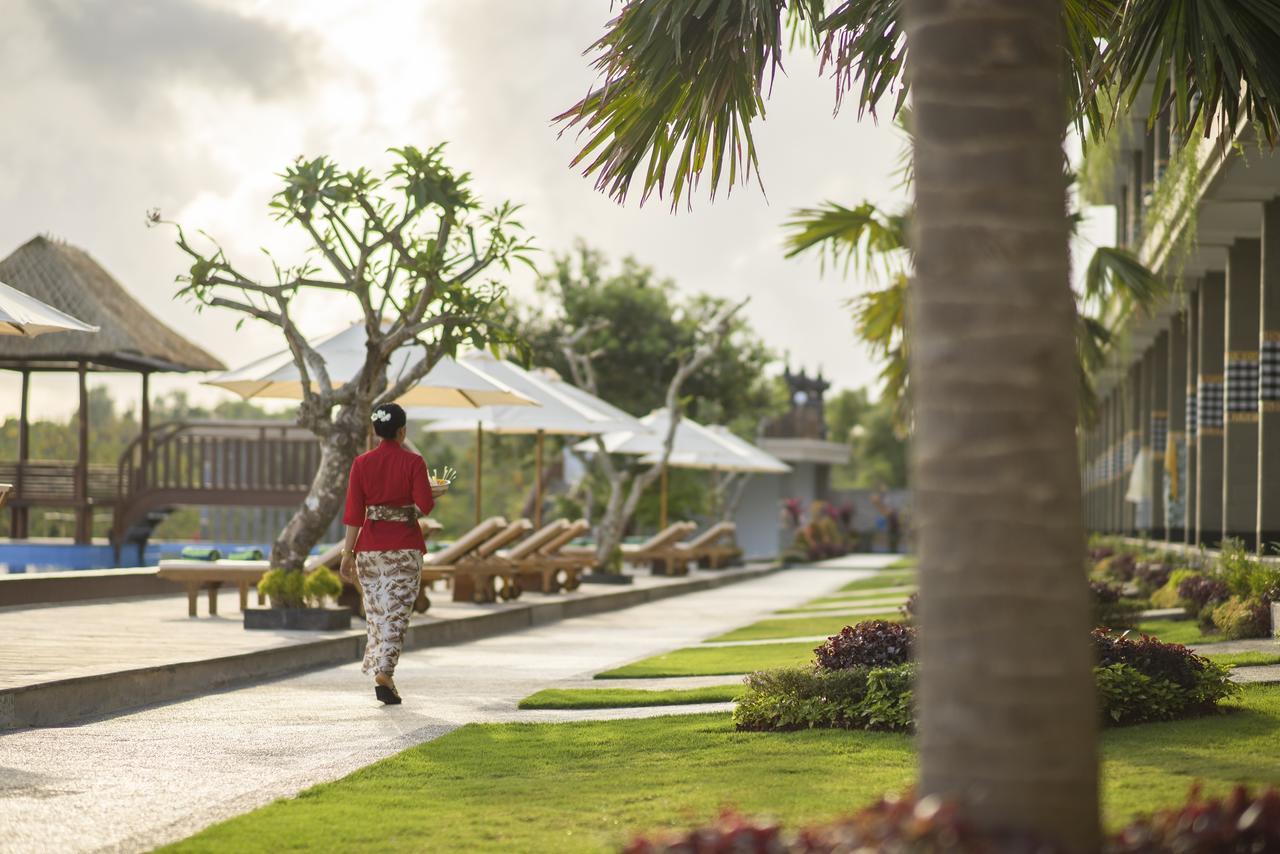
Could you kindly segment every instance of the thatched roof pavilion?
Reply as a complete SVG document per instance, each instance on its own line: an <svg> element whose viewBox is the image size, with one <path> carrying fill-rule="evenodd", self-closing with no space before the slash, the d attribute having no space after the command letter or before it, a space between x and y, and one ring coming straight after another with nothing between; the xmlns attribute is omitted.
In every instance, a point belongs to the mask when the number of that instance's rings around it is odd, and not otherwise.
<svg viewBox="0 0 1280 854"><path fill-rule="evenodd" d="M0 280L7 284L73 316L100 327L99 333L63 332L47 334L33 339L0 337L0 369L77 370L82 361L94 370L121 370L137 372L173 372L226 370L226 365L160 321L126 291L98 262L83 249L38 235L0 262Z"/></svg>
<svg viewBox="0 0 1280 854"><path fill-rule="evenodd" d="M77 542L87 542L91 534L92 506L88 490L87 371L134 371L142 374L141 426L144 438L149 430L149 375L154 372L225 371L224 363L165 325L129 294L97 261L81 248L38 235L0 262L0 280L7 284L73 316L100 327L99 333L53 332L36 338L0 336L0 368L22 373L19 454L16 476L16 495L12 501L12 537L25 537L32 497L23 495L23 469L28 457L28 401L31 372L74 371L79 374L80 404L80 447L74 475Z"/></svg>

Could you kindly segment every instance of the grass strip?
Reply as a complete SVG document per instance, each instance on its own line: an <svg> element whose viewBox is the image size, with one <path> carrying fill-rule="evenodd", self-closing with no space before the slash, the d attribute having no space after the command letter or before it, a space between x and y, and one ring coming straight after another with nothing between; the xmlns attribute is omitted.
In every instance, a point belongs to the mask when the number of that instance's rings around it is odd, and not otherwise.
<svg viewBox="0 0 1280 854"><path fill-rule="evenodd" d="M703 642L726 642L836 635L845 626L871 620L886 620L896 622L903 620L901 612L882 612L874 614L826 614L804 617L770 618L711 638Z"/></svg>
<svg viewBox="0 0 1280 854"><path fill-rule="evenodd" d="M661 706L735 701L745 689L740 683L684 689L662 689L656 690L613 688L585 689L546 689L522 699L518 705L519 709L589 709Z"/></svg>
<svg viewBox="0 0 1280 854"><path fill-rule="evenodd" d="M838 607L854 608L871 607L890 607L903 604L907 601L909 591L914 593L913 589L903 591L902 595L891 593L881 593L866 595L859 595L844 597L825 597L809 601L795 607L780 609L775 613L784 614L803 614L810 613L816 610L831 610Z"/></svg>
<svg viewBox="0 0 1280 854"><path fill-rule="evenodd" d="M702 675L733 675L750 673L757 670L804 665L813 662L815 642L791 642L734 647L688 647L652 657L597 674L595 679L632 678L663 678Z"/></svg>
<svg viewBox="0 0 1280 854"><path fill-rule="evenodd" d="M1246 651L1248 652L1211 654L1204 656L1219 665L1241 667L1275 665L1280 663L1280 653L1272 653L1261 651Z"/></svg>
<svg viewBox="0 0 1280 854"><path fill-rule="evenodd" d="M792 828L845 815L884 794L900 792L914 781L916 758L910 736L858 731L813 730L790 733L739 733L725 714L579 723L470 725L367 767L348 776L211 827L164 850L186 852L272 852L306 850L593 852L618 849L637 833L665 827L685 827L710 821L728 804L750 815L768 815ZM1280 784L1280 764L1274 760L1275 733L1280 727L1280 686L1246 686L1231 713L1190 720L1105 730L1102 736L1104 821L1112 829L1139 814L1180 803L1193 782L1201 781L1207 796L1223 795L1240 780L1257 785Z"/></svg>
<svg viewBox="0 0 1280 854"><path fill-rule="evenodd" d="M882 572L868 577L848 582L840 588L840 592L850 592L870 590L879 588L912 587L916 584L916 574L912 572Z"/></svg>
<svg viewBox="0 0 1280 854"><path fill-rule="evenodd" d="M1159 619L1140 622L1136 631L1156 637L1163 642L1189 645L1210 644L1224 641L1221 635L1216 633L1205 634L1196 620L1176 620Z"/></svg>

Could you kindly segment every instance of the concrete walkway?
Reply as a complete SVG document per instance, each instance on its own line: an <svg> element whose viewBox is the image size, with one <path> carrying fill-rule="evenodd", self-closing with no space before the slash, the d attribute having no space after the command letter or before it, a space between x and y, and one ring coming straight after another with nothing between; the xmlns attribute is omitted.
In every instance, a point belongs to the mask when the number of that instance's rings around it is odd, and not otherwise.
<svg viewBox="0 0 1280 854"><path fill-rule="evenodd" d="M551 721L637 717L724 708L719 706L565 712L515 710L519 699L542 688L590 684L592 674L663 651L686 646L835 589L886 562L883 558L844 559L838 568L789 570L715 590L694 593L611 613L582 617L459 645L406 653L396 676L406 703L399 707L381 707L355 663L73 726L15 731L0 736L0 852L139 851L183 837L210 824L347 773L399 750L438 737L468 722ZM596 687L624 687L633 680L611 680ZM725 684L735 677L718 677L703 684ZM690 680L671 680L670 685L690 686Z"/></svg>

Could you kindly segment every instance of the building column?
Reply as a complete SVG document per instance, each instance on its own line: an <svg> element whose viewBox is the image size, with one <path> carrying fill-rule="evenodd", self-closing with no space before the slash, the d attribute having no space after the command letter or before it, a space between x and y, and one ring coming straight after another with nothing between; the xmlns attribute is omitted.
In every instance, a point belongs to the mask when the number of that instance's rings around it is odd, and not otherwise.
<svg viewBox="0 0 1280 854"><path fill-rule="evenodd" d="M1166 539L1166 527L1164 509L1164 461L1168 436L1168 331L1159 334L1149 353L1149 400L1150 408L1149 431L1150 436L1151 508L1150 531L1153 538Z"/></svg>
<svg viewBox="0 0 1280 854"><path fill-rule="evenodd" d="M1260 350L1259 373L1259 446L1257 500L1257 535L1260 548L1275 551L1274 543L1280 543L1280 197L1263 205L1262 238L1260 242Z"/></svg>
<svg viewBox="0 0 1280 854"><path fill-rule="evenodd" d="M1149 346L1140 356L1134 366L1138 376L1138 383L1136 388L1138 417L1135 433L1135 450L1134 465L1135 473L1144 481L1146 487L1150 488L1152 434L1151 428L1152 410L1152 352ZM1135 517L1135 532L1146 539L1152 535L1152 501L1149 495L1146 500L1133 504ZM1143 462L1140 470L1138 466L1139 458Z"/></svg>
<svg viewBox="0 0 1280 854"><path fill-rule="evenodd" d="M1261 247L1259 239L1236 239L1228 253L1225 287L1225 367L1223 459L1223 536L1241 540L1249 551L1257 550L1258 433L1259 429L1258 400L1260 261Z"/></svg>
<svg viewBox="0 0 1280 854"><path fill-rule="evenodd" d="M1197 502L1195 543L1214 548L1222 539L1223 497L1223 411L1225 304L1225 274L1219 270L1205 273L1199 288L1198 382L1197 387L1198 424L1197 443Z"/></svg>
<svg viewBox="0 0 1280 854"><path fill-rule="evenodd" d="M1166 529L1165 540L1172 543L1184 542L1185 534L1187 475L1186 468L1186 421L1187 397L1186 312L1181 312L1172 318L1167 336L1168 369L1167 376L1168 443L1165 457L1160 468L1164 476L1163 504Z"/></svg>
<svg viewBox="0 0 1280 854"><path fill-rule="evenodd" d="M1111 442L1110 453L1110 483L1108 500L1110 519L1110 531L1117 534L1124 532L1124 514L1122 484L1124 463L1124 447L1123 440L1124 426L1123 415L1124 383L1121 381L1116 384L1112 394Z"/></svg>
<svg viewBox="0 0 1280 854"><path fill-rule="evenodd" d="M20 393L18 467L15 485L18 495L13 498L23 495L24 466L30 456L29 437L29 399L31 371L24 368L21 372L21 389ZM23 540L29 536L29 510L25 503L14 501L11 511L10 538Z"/></svg>
<svg viewBox="0 0 1280 854"><path fill-rule="evenodd" d="M1140 359L1129 366L1124 387L1124 403L1123 462L1120 488L1123 511L1123 530L1126 536L1134 537L1139 535L1137 504L1125 500L1132 477L1141 440L1141 426L1143 421L1142 400L1142 365Z"/></svg>
<svg viewBox="0 0 1280 854"><path fill-rule="evenodd" d="M1186 427L1186 457L1185 522L1184 543L1193 545L1196 541L1199 483L1198 449L1199 429L1198 383L1199 365L1199 282L1189 298L1186 313L1186 374L1187 378L1185 419Z"/></svg>

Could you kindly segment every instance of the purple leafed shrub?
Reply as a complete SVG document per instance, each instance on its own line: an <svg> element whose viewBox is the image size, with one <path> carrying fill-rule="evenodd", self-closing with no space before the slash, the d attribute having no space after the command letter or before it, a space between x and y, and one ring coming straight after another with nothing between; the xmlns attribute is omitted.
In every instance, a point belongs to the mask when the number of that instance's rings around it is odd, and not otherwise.
<svg viewBox="0 0 1280 854"><path fill-rule="evenodd" d="M956 854L1055 854L1061 850L1026 833L981 831L969 822L957 805L931 797L918 798L910 792L900 798L886 798L846 818L830 823L787 831L774 822L755 821L727 810L711 826L636 838L623 850L628 854L831 854L856 851L941 852ZM1138 819L1102 843L1102 854L1221 854L1280 851L1280 793L1272 787L1256 793L1239 786L1224 798L1203 798L1196 786L1184 805Z"/></svg>
<svg viewBox="0 0 1280 854"><path fill-rule="evenodd" d="M1185 646L1163 642L1149 635L1141 635L1137 640L1125 634L1108 633L1105 629L1096 629L1091 632L1098 664L1104 667L1114 664L1123 664L1131 666L1149 677L1168 680L1184 688L1191 688L1197 685L1209 662Z"/></svg>
<svg viewBox="0 0 1280 854"><path fill-rule="evenodd" d="M1206 605L1220 603L1226 601L1230 595L1230 591L1227 585L1221 580L1204 575L1193 575L1184 579L1178 586L1178 594L1181 599L1194 603L1196 612L1203 610Z"/></svg>
<svg viewBox="0 0 1280 854"><path fill-rule="evenodd" d="M1172 567L1168 564L1160 561L1149 561L1137 564L1134 574L1135 580L1149 591L1163 587L1167 582L1172 571Z"/></svg>
<svg viewBox="0 0 1280 854"><path fill-rule="evenodd" d="M832 636L815 650L817 667L828 670L842 670L860 666L871 667L884 667L905 664L910 660L912 646L916 633L915 629L900 623L878 620L871 620L844 627L839 634Z"/></svg>
<svg viewBox="0 0 1280 854"><path fill-rule="evenodd" d="M1105 582L1095 581L1090 581L1089 585L1095 605L1110 605L1119 602L1122 592L1119 586L1109 584Z"/></svg>

